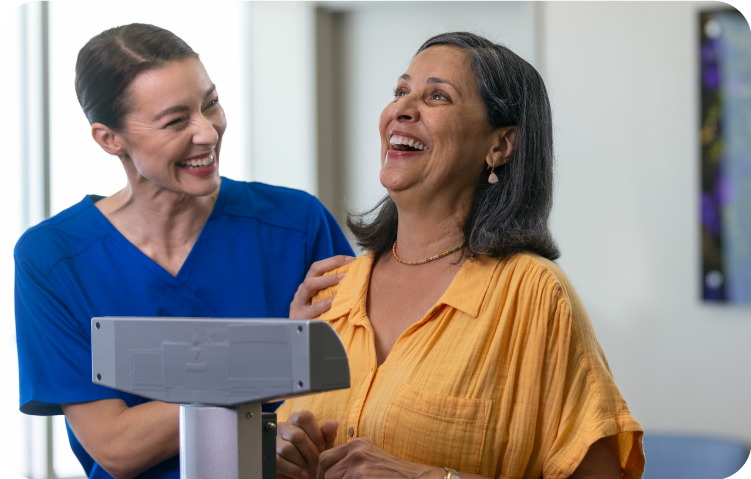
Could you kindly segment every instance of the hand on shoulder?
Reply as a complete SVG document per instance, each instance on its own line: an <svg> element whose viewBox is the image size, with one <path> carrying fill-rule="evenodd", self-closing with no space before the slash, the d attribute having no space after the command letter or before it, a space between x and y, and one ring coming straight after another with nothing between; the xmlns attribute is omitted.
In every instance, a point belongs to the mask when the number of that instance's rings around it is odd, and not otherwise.
<svg viewBox="0 0 751 479"><path fill-rule="evenodd" d="M299 319L314 319L330 309L336 292L334 288L344 278L346 272L337 272L341 269L346 270L346 266L356 259L351 256L339 255L313 263L303 282L298 288L290 305L290 318ZM326 296L325 294L327 290L331 292Z"/></svg>

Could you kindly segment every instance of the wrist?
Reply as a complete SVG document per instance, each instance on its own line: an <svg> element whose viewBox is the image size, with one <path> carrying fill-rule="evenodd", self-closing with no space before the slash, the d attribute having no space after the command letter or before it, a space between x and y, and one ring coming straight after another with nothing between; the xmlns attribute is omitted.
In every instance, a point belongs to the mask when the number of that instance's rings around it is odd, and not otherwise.
<svg viewBox="0 0 751 479"><path fill-rule="evenodd" d="M457 472L456 470L446 467L443 468L446 473L445 479L464 479L462 475Z"/></svg>
<svg viewBox="0 0 751 479"><path fill-rule="evenodd" d="M418 472L420 474L413 476L419 479L446 479L446 471L441 467L424 466L422 470Z"/></svg>

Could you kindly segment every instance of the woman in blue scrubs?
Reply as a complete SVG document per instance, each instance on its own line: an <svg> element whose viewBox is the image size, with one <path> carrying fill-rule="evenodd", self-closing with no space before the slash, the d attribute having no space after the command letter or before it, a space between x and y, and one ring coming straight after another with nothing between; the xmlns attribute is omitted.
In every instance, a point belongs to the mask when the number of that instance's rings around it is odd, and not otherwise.
<svg viewBox="0 0 751 479"><path fill-rule="evenodd" d="M340 280L322 273L352 260L353 251L331 215L316 198L303 192L256 183L239 182L218 176L221 142L227 123L215 87L195 52L173 33L151 25L133 24L110 29L90 40L78 54L75 85L78 99L90 123L94 140L107 152L120 158L127 175L127 187L109 197L87 196L81 202L28 230L16 244L16 321L20 376L21 412L37 415L65 414L72 447L90 478L179 478L178 406L145 399L91 383L90 318L98 316L254 317L287 317L298 286L306 280L295 300L294 317L315 317L309 298L316 291Z"/></svg>

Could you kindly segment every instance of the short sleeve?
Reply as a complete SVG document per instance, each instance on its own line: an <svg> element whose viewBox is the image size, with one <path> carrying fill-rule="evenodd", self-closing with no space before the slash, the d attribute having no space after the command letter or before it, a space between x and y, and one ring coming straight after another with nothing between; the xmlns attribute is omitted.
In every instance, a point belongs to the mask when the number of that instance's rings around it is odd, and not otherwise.
<svg viewBox="0 0 751 479"><path fill-rule="evenodd" d="M307 259L306 272L314 262L337 255L345 255L354 256L353 250L336 221L330 213L317 198L313 197L310 213L307 242Z"/></svg>
<svg viewBox="0 0 751 479"><path fill-rule="evenodd" d="M623 397L618 389L583 305L569 283L563 281L563 293L559 297L551 319L551 330L548 362L557 364L560 368L556 373L557 379L550 380L550 396L560 397L560 406L555 413L558 420L555 432L555 438L543 466L544 479L561 479L569 477L579 465L592 444L603 437L618 435L621 465L624 479L638 479L643 475L645 460L642 443L643 429L636 419L632 416Z"/></svg>
<svg viewBox="0 0 751 479"><path fill-rule="evenodd" d="M117 391L93 384L91 380L91 362L90 333L80 321L87 318L77 318L66 305L71 304L63 298L61 290L17 248L15 252L15 306L16 336L19 362L20 412L33 415L52 415L63 414L59 404L121 397Z"/></svg>

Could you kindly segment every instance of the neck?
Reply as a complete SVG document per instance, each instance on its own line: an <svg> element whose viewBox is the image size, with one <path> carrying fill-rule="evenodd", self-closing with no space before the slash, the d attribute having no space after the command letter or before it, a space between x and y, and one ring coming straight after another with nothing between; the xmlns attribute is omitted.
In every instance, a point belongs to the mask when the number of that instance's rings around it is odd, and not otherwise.
<svg viewBox="0 0 751 479"><path fill-rule="evenodd" d="M126 187L113 195L96 203L96 205L111 222L137 244L149 244L169 249L191 242L196 239L212 211L218 195L218 190L208 196L192 196L141 184L129 183Z"/></svg>
<svg viewBox="0 0 751 479"><path fill-rule="evenodd" d="M467 193L463 192L453 195L422 195L418 197L412 193L409 197L398 193L391 193L398 209L397 252L400 257L409 261L420 260L438 254L455 247L465 240L463 228L471 207L471 203L474 191Z"/></svg>

